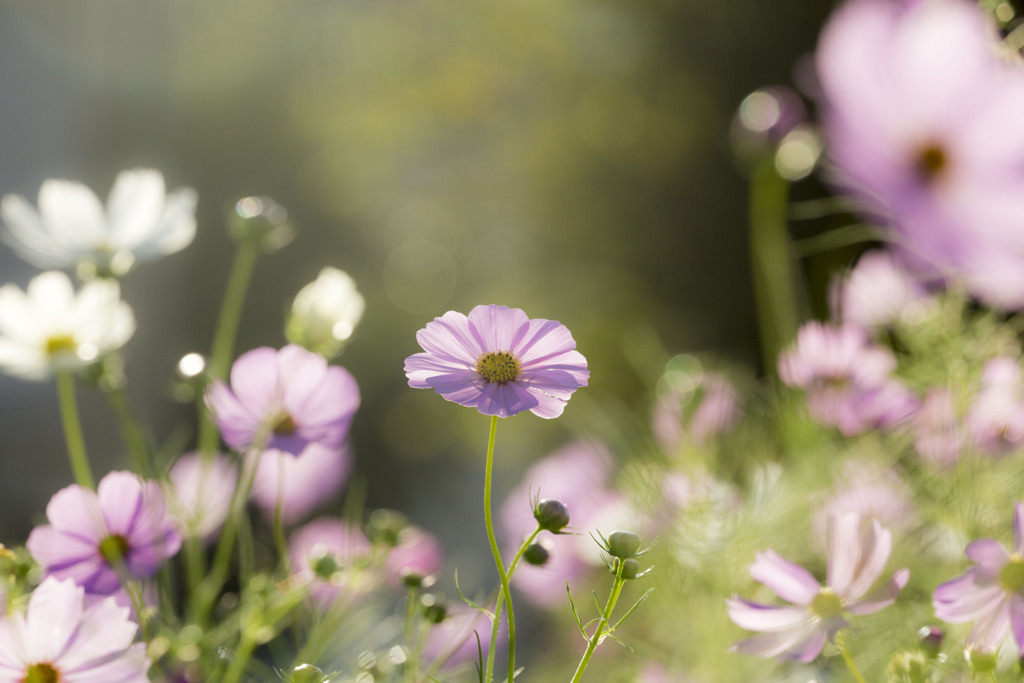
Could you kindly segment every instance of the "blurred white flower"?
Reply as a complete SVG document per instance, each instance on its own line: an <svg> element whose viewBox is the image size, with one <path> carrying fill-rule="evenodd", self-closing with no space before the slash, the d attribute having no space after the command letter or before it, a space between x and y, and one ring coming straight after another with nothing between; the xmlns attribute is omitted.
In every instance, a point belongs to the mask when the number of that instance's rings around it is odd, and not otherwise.
<svg viewBox="0 0 1024 683"><path fill-rule="evenodd" d="M184 187L167 195L162 174L157 170L135 169L120 173L116 178L105 209L93 191L77 181L46 179L39 191L38 210L20 195L8 194L0 201L0 216L7 229L3 237L23 259L41 268L78 268L80 275L87 279L96 275L118 277L125 274L137 261L153 259L179 251L192 242L196 231L195 210L197 198L195 191Z"/></svg>
<svg viewBox="0 0 1024 683"><path fill-rule="evenodd" d="M286 326L286 336L290 342L298 344L327 358L336 356L353 333L364 311L365 301L356 288L354 280L345 272L332 267L324 267L315 281L303 287L294 299Z"/></svg>
<svg viewBox="0 0 1024 683"><path fill-rule="evenodd" d="M68 276L58 270L40 274L31 280L25 293L12 283L0 287L0 370L25 379L41 380L58 370L82 368L106 354L123 346L135 331L135 321L130 307L120 299L120 287L114 280L98 280L85 284L77 295Z"/></svg>

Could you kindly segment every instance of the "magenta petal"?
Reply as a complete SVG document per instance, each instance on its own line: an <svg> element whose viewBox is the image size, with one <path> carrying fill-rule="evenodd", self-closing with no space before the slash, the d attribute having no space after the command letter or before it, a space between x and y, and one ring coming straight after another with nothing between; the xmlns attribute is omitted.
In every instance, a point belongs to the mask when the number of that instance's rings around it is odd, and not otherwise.
<svg viewBox="0 0 1024 683"><path fill-rule="evenodd" d="M489 351L512 351L521 336L521 331L528 327L530 320L522 310L496 305L481 305L473 308L468 316L470 330L478 341L482 349Z"/></svg>
<svg viewBox="0 0 1024 683"><path fill-rule="evenodd" d="M988 652L994 651L1000 644L1009 632L1011 623L1010 616L1010 597L1004 594L1001 600L993 604L991 609L976 620L967 638L968 645L980 650Z"/></svg>
<svg viewBox="0 0 1024 683"><path fill-rule="evenodd" d="M46 508L47 519L64 533L89 541L96 541L106 534L106 526L94 492L76 485L72 485L60 490L51 499Z"/></svg>
<svg viewBox="0 0 1024 683"><path fill-rule="evenodd" d="M427 388L432 388L447 400L466 406L476 407L482 394L487 386L487 382L478 374L474 372L461 372L445 375L440 375L430 378L427 383Z"/></svg>
<svg viewBox="0 0 1024 683"><path fill-rule="evenodd" d="M991 539L979 539L969 543L965 550L967 557L977 564L990 570L998 572L1006 563L1009 558L1004 548L998 542Z"/></svg>
<svg viewBox="0 0 1024 683"><path fill-rule="evenodd" d="M805 627L782 631L764 633L734 644L731 649L744 654L765 657L780 657L784 659L797 659L805 663L811 661L819 655L824 645L825 633L818 625L808 623Z"/></svg>
<svg viewBox="0 0 1024 683"><path fill-rule="evenodd" d="M127 538L142 510L142 483L137 475L124 471L110 473L103 478L98 487L98 496L109 535L119 535Z"/></svg>
<svg viewBox="0 0 1024 683"><path fill-rule="evenodd" d="M726 600L729 618L737 625L748 630L767 632L792 629L802 624L808 623L811 618L806 608L797 606L768 606L737 598Z"/></svg>
<svg viewBox="0 0 1024 683"><path fill-rule="evenodd" d="M904 568L896 572L888 582L867 594L860 600L847 606L847 611L856 614L870 614L878 611L892 604L900 592L906 585L909 579L909 569Z"/></svg>
<svg viewBox="0 0 1024 683"><path fill-rule="evenodd" d="M1016 502L1014 509L1013 529L1014 549L1014 553L1019 554L1024 554L1024 503Z"/></svg>
<svg viewBox="0 0 1024 683"><path fill-rule="evenodd" d="M756 559L750 570L751 576L756 580L766 585L782 598L798 605L808 605L811 601L821 590L821 586L806 569L784 559L772 550L756 554Z"/></svg>
<svg viewBox="0 0 1024 683"><path fill-rule="evenodd" d="M477 358L486 350L472 332L467 317L461 313L450 311L428 324L416 334L417 341L427 353L447 362L475 364Z"/></svg>
<svg viewBox="0 0 1024 683"><path fill-rule="evenodd" d="M1005 595L1005 591L996 582L994 576L980 573L979 569L970 569L962 576L946 582L937 587L933 594L932 602L936 617L951 623L962 623L975 620L992 610Z"/></svg>
<svg viewBox="0 0 1024 683"><path fill-rule="evenodd" d="M232 390L239 398L244 397L244 401L253 413L262 415L281 397L277 395L280 378L278 360L278 353L274 348L261 347L242 354L231 367L230 378Z"/></svg>
<svg viewBox="0 0 1024 683"><path fill-rule="evenodd" d="M538 405L538 399L526 390L515 383L500 384L494 383L487 383L477 405L478 411L486 415L492 415L500 417L508 417L523 411L531 409Z"/></svg>

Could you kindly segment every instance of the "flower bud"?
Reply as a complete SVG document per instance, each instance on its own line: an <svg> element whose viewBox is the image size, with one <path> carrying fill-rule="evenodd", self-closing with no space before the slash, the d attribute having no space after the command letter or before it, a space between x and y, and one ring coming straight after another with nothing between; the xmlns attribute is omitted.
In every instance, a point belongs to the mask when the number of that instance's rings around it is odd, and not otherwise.
<svg viewBox="0 0 1024 683"><path fill-rule="evenodd" d="M622 559L626 559L634 557L638 554L642 540L638 534L626 531L615 531L607 539L607 552L614 557Z"/></svg>
<svg viewBox="0 0 1024 683"><path fill-rule="evenodd" d="M228 217L228 231L232 238L239 243L257 244L266 253L275 252L290 243L294 236L294 229L288 222L287 210L269 197L259 197L251 196L239 200L234 206Z"/></svg>
<svg viewBox="0 0 1024 683"><path fill-rule="evenodd" d="M439 600L434 594L426 594L421 597L422 610L424 618L428 623L435 624L441 623L447 615L447 605L443 600Z"/></svg>
<svg viewBox="0 0 1024 683"><path fill-rule="evenodd" d="M927 659L922 652L907 652L895 652L886 667L886 683L927 683L929 676Z"/></svg>
<svg viewBox="0 0 1024 683"><path fill-rule="evenodd" d="M318 578L326 580L330 580L333 575L339 571L340 567L335 557L328 553L317 556L311 559L310 563L310 567Z"/></svg>
<svg viewBox="0 0 1024 683"><path fill-rule="evenodd" d="M543 543L535 542L526 548L523 555L523 559L528 563L535 566L543 566L550 560L550 551Z"/></svg>
<svg viewBox="0 0 1024 683"><path fill-rule="evenodd" d="M934 626L928 626L921 628L918 632L919 642L922 650L930 657L937 657L941 649L945 633L939 628Z"/></svg>
<svg viewBox="0 0 1024 683"><path fill-rule="evenodd" d="M629 558L624 560L624 564L622 572L622 578L626 580L633 580L637 578L640 573L640 564L635 558Z"/></svg>
<svg viewBox="0 0 1024 683"><path fill-rule="evenodd" d="M302 663L293 668L290 677L290 683L323 683L324 679L324 672L312 664Z"/></svg>
<svg viewBox="0 0 1024 683"><path fill-rule="evenodd" d="M534 507L533 514L539 525L543 529L553 533L558 533L569 524L570 518L568 509L566 505L558 500L550 499L544 499L536 503Z"/></svg>
<svg viewBox="0 0 1024 683"><path fill-rule="evenodd" d="M998 663L998 658L996 653L976 650L972 647L968 647L965 651L964 655L967 663L974 676L990 674L995 671Z"/></svg>
<svg viewBox="0 0 1024 683"><path fill-rule="evenodd" d="M324 267L315 281L302 288L293 301L284 331L288 340L329 359L338 355L352 334L362 315L365 307L365 299L357 292L354 280L343 271L330 267Z"/></svg>

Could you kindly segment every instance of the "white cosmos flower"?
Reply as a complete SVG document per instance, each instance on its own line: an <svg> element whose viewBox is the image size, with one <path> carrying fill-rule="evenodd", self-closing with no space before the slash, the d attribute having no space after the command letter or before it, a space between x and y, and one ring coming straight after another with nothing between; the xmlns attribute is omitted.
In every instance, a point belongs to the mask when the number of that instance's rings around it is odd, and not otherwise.
<svg viewBox="0 0 1024 683"><path fill-rule="evenodd" d="M23 259L41 268L84 268L85 273L120 276L126 273L137 260L149 260L181 250L193 240L196 228L195 209L197 198L194 190L184 187L167 195L162 174L157 170L135 169L120 173L116 178L105 208L93 191L78 182L51 179L44 182L39 190L38 210L20 195L8 194L0 201L0 216L7 229L3 237Z"/></svg>
<svg viewBox="0 0 1024 683"><path fill-rule="evenodd" d="M53 271L40 274L31 280L25 293L12 283L0 287L0 370L27 379L40 380L61 369L77 369L87 365L103 355L124 345L135 331L135 321L130 307L120 299L120 290L117 281L106 279L89 282L76 294L69 277L62 272Z"/></svg>
<svg viewBox="0 0 1024 683"><path fill-rule="evenodd" d="M329 358L336 356L351 336L364 311L365 301L356 288L355 281L345 272L333 267L324 267L315 281L303 287L294 299L286 326L286 337L290 341Z"/></svg>

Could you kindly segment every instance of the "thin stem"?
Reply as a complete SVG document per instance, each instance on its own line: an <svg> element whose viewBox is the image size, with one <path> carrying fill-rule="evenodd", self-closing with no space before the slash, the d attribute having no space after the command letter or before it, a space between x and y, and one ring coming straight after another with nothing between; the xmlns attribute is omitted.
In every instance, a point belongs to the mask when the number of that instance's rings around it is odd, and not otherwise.
<svg viewBox="0 0 1024 683"><path fill-rule="evenodd" d="M138 422L132 414L128 404L126 393L123 387L110 388L105 392L109 403L117 418L122 437L128 448L132 461L132 467L137 474L146 478L151 478L153 474L150 458L149 446Z"/></svg>
<svg viewBox="0 0 1024 683"><path fill-rule="evenodd" d="M849 651L842 633L838 633L835 638L835 642L844 660L854 679L858 683L866 683L865 679L856 665Z"/></svg>
<svg viewBox="0 0 1024 683"><path fill-rule="evenodd" d="M484 512L486 529L491 550L500 578L507 613L509 650L508 657L508 683L514 681L515 665L515 627L514 614L509 583L494 532L493 527L491 508L491 498L493 458L498 416L492 416L487 451L485 469L484 498Z"/></svg>
<svg viewBox="0 0 1024 683"><path fill-rule="evenodd" d="M615 606L625 582L622 575L625 564L624 560L618 559L613 586L607 602L593 636L589 639L587 648L570 683L578 683L587 667L592 656L606 635L605 630L609 622Z"/></svg>
<svg viewBox="0 0 1024 683"><path fill-rule="evenodd" d="M241 639L232 659L231 665L224 678L222 683L237 683L241 678L249 662L258 642L248 633L248 629L243 628Z"/></svg>
<svg viewBox="0 0 1024 683"><path fill-rule="evenodd" d="M286 575L291 575L289 554L283 520L283 503L285 483L285 462L283 458L278 458L278 476L273 525L274 538L277 550Z"/></svg>
<svg viewBox="0 0 1024 683"><path fill-rule="evenodd" d="M418 672L418 649L414 641L416 633L416 599L418 592L415 587L409 586L406 592L406 608L404 628L404 638L408 653L408 659L406 663L405 676L407 683L415 683Z"/></svg>
<svg viewBox="0 0 1024 683"><path fill-rule="evenodd" d="M486 666L485 681L491 681L493 677L493 668L500 621L503 608L504 589L500 588L496 599L494 616ZM521 558L527 549L535 540L542 530L539 524L533 533L522 543L512 561L507 572L507 576L510 581Z"/></svg>
<svg viewBox="0 0 1024 683"><path fill-rule="evenodd" d="M76 482L84 488L96 489L87 454L78 411L75 393L74 376L68 371L59 371L56 376L59 404L70 463Z"/></svg>
<svg viewBox="0 0 1024 683"><path fill-rule="evenodd" d="M233 352L236 337L247 292L256 261L260 252L259 246L249 241L243 241L237 249L218 318L209 361L208 372L211 377L222 378L226 376ZM217 446L217 431L212 417L199 397L199 435L198 440L199 450L206 456L212 455Z"/></svg>
<svg viewBox="0 0 1024 683"><path fill-rule="evenodd" d="M798 309L807 307L803 299L798 300L795 264L789 239L787 220L788 182L777 173L773 159L769 158L759 164L753 173L750 186L749 218L752 277L761 338L762 359L766 373L774 374L778 354L795 335L800 319Z"/></svg>

